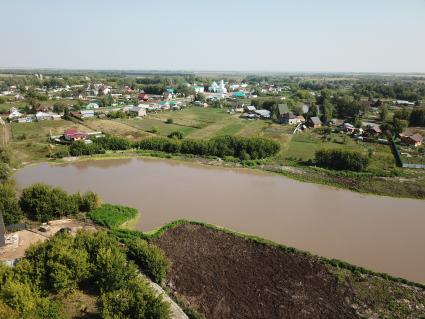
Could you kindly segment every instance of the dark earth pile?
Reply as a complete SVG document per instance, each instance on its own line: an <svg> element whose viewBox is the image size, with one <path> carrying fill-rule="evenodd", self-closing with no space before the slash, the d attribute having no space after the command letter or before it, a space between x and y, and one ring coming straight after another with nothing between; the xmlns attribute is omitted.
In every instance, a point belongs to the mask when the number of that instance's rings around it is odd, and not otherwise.
<svg viewBox="0 0 425 319"><path fill-rule="evenodd" d="M294 253L288 253L273 247L196 225L185 225L170 229L156 242L166 253L173 265L168 278L168 285L187 300L191 305L207 318L357 318L353 309L347 302L353 296L349 288L339 285L337 279L329 271L326 266L309 257Z"/></svg>

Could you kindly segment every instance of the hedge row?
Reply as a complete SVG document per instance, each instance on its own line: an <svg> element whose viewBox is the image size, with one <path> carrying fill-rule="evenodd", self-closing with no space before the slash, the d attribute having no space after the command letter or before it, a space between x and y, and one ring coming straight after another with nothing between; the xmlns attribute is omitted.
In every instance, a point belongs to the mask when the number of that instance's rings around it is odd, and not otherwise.
<svg viewBox="0 0 425 319"><path fill-rule="evenodd" d="M365 170L368 164L369 158L359 152L343 150L339 149L323 149L317 151L315 155L316 164L319 166L328 168L333 169L340 170L361 171Z"/></svg>
<svg viewBox="0 0 425 319"><path fill-rule="evenodd" d="M260 159L266 158L277 154L280 150L280 144L270 139L255 137L221 136L207 140L203 139L198 140L190 139L179 139L163 137L155 137L147 138L133 144L127 139L116 137L105 137L94 140L92 144L86 144L82 142L76 142L70 146L70 154L74 156L102 154L107 150L126 150L133 148L171 153L189 154L203 156L231 157L240 158L241 160Z"/></svg>

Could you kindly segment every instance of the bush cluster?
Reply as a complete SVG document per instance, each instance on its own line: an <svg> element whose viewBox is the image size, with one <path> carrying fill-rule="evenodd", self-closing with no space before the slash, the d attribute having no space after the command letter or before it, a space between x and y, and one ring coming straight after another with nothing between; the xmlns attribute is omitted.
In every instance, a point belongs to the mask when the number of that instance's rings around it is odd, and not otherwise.
<svg viewBox="0 0 425 319"><path fill-rule="evenodd" d="M95 143L87 144L82 141L77 141L72 144L71 145L69 149L69 154L72 156L93 155L96 154L103 154L106 152L104 148L99 144Z"/></svg>
<svg viewBox="0 0 425 319"><path fill-rule="evenodd" d="M128 254L129 258L135 261L138 266L142 269L144 273L157 283L161 284L166 275L166 274L170 267L170 263L166 257L162 249L158 247L153 245L142 239L134 239L128 242Z"/></svg>
<svg viewBox="0 0 425 319"><path fill-rule="evenodd" d="M216 137L208 140L202 139L183 139L183 134L180 132L173 132L167 137L152 137L143 139L139 142L133 143L124 138L116 137L104 137L94 140L92 144L86 144L82 142L73 143L70 147L70 154L74 156L102 154L107 150L127 150L133 148L144 150L159 151L169 153L178 153L202 156L234 157L243 160L253 160L266 158L277 154L280 150L280 144L270 139L255 137L223 136Z"/></svg>
<svg viewBox="0 0 425 319"><path fill-rule="evenodd" d="M135 264L127 259L125 251L119 244L117 240L105 232L95 232L81 231L74 237L65 232L60 232L47 241L29 248L26 252L26 258L22 260L13 268L0 265L0 318L62 318L61 312L61 305L60 298L50 298L54 295L63 296L79 288L90 287L92 293L98 295L99 312L102 318L170 318L169 305L164 302L161 297L156 297L153 291L139 275Z"/></svg>
<svg viewBox="0 0 425 319"><path fill-rule="evenodd" d="M92 192L88 192L84 194L78 194L70 195L61 189L52 187L41 183L37 183L24 189L19 200L19 204L21 209L29 219L45 222L52 219L64 217L63 216L76 214L79 212L87 212L100 206L100 199L98 195Z"/></svg>
<svg viewBox="0 0 425 319"><path fill-rule="evenodd" d="M181 140L159 137L146 138L140 141L137 146L139 149L159 151L170 153L175 153L190 154L204 156L215 156L222 157L231 156L245 160L252 159L260 159L272 156L278 153L280 149L280 145L276 142L272 140L263 138L253 137L248 138L236 136L221 136L206 140L201 140L185 139Z"/></svg>
<svg viewBox="0 0 425 319"><path fill-rule="evenodd" d="M368 157L360 153L361 152L343 150L339 149L323 149L317 151L315 155L315 160L317 165L322 167L339 170L364 171L367 167L369 161Z"/></svg>

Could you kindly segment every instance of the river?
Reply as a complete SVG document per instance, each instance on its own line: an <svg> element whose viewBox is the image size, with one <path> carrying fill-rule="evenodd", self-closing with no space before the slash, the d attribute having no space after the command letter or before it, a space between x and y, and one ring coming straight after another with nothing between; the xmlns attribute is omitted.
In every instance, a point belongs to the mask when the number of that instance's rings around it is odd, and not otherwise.
<svg viewBox="0 0 425 319"><path fill-rule="evenodd" d="M15 177L19 189L36 182L41 182L61 187L70 192L92 190L100 194L105 202L127 205L139 209L143 215L135 228L148 231L176 219L190 219L220 225L230 229L258 236L327 257L336 258L377 271L384 272L415 281L425 283L425 201L365 195L320 185L299 182L285 177L243 169L227 169L154 159L120 159L116 160L88 161L61 165L50 165L46 163L26 167L18 171Z"/></svg>

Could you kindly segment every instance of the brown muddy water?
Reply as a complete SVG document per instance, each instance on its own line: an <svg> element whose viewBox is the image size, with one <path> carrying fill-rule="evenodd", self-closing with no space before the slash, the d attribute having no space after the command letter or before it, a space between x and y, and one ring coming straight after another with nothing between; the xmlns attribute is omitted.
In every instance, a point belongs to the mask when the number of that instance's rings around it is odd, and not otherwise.
<svg viewBox="0 0 425 319"><path fill-rule="evenodd" d="M327 257L336 258L361 266L419 282L425 283L425 201L363 195L356 193L313 184L303 183L280 176L245 170L224 169L162 160L130 159L91 161L60 165L41 164L24 168L16 173L17 184L20 189L38 181L61 187L70 192L92 190L100 194L104 201L138 208L143 214L135 228L143 230L152 230L176 219L196 220L219 225L234 230L258 236Z"/></svg>

